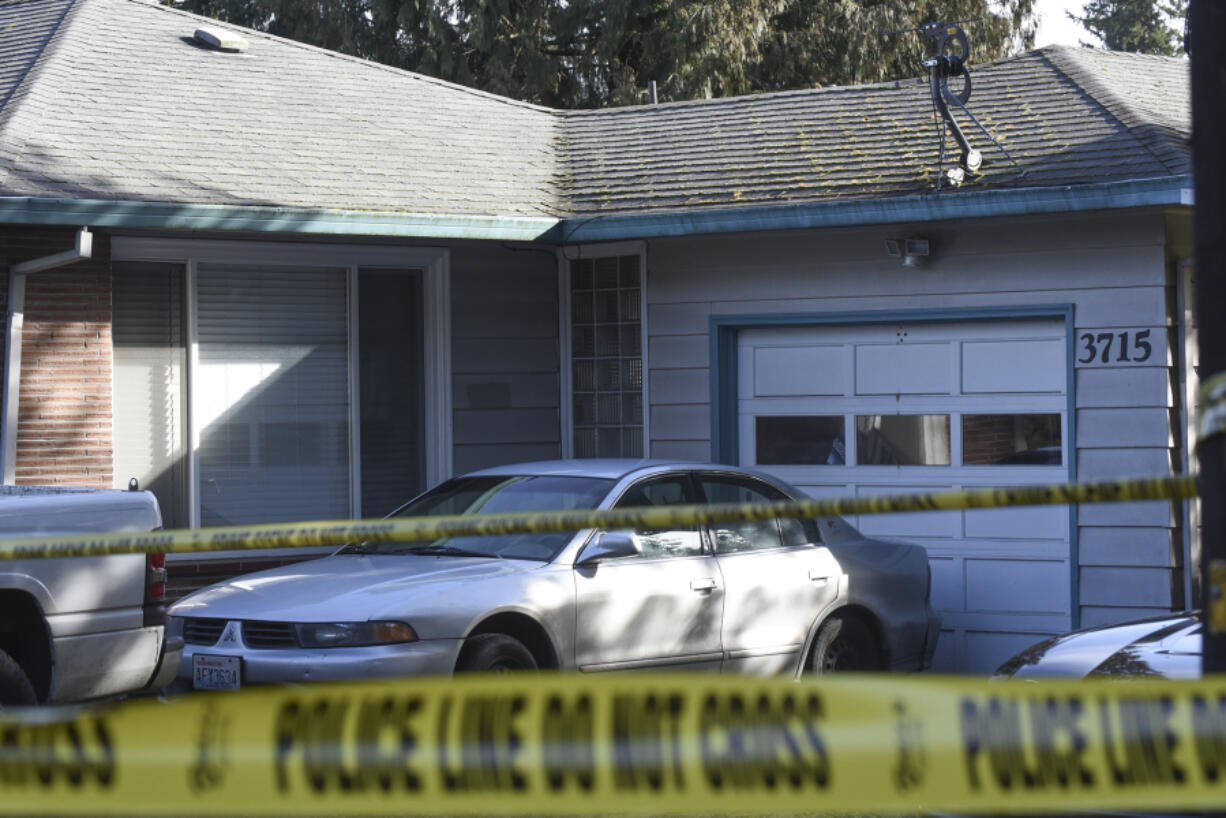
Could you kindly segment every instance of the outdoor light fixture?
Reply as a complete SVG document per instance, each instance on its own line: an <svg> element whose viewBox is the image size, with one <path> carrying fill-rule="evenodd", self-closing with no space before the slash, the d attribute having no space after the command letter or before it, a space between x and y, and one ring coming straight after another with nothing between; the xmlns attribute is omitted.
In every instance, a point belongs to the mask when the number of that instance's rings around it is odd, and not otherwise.
<svg viewBox="0 0 1226 818"><path fill-rule="evenodd" d="M912 238L908 239L885 239L886 250L888 255L894 258L900 258L904 266L915 268L919 266L921 258L929 257L930 251L930 241L926 238Z"/></svg>

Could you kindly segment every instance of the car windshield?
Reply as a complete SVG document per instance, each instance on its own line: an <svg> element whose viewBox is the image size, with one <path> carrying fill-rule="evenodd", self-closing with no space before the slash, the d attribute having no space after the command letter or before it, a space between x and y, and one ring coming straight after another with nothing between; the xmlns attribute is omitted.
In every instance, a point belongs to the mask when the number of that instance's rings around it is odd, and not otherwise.
<svg viewBox="0 0 1226 818"><path fill-rule="evenodd" d="M594 509L617 482L610 479L575 476L500 475L453 478L394 511L389 517L450 516L523 512ZM341 553L418 554L446 556L481 556L549 561L569 542L575 531L540 534L523 534L457 537L415 542L368 542L344 547Z"/></svg>

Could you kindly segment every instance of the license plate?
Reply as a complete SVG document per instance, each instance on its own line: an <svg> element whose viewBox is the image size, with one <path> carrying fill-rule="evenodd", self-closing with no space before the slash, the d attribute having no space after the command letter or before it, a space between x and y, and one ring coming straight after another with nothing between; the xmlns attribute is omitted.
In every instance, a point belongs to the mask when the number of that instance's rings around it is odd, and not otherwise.
<svg viewBox="0 0 1226 818"><path fill-rule="evenodd" d="M241 686L240 657L196 654L193 658L193 688L203 690L238 690Z"/></svg>

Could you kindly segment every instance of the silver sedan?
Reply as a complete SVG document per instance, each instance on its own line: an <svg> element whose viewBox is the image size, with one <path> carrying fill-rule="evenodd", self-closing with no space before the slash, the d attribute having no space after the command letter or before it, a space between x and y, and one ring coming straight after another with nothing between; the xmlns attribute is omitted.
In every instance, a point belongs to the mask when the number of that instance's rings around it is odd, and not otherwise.
<svg viewBox="0 0 1226 818"><path fill-rule="evenodd" d="M660 530L606 531L452 538L430 542L355 543L323 558L238 577L191 594L170 608L172 632L186 641L179 676L195 688L235 688L244 684L541 668L592 670L705 669L742 673L795 675L842 670L921 670L931 663L940 623L929 602L930 582L926 551L918 546L867 539L838 517L811 520L784 519ZM801 492L767 475L721 465L642 460L584 460L521 464L487 469L449 480L398 509L392 516L456 515L567 509L604 509L667 504L768 502L804 497Z"/></svg>

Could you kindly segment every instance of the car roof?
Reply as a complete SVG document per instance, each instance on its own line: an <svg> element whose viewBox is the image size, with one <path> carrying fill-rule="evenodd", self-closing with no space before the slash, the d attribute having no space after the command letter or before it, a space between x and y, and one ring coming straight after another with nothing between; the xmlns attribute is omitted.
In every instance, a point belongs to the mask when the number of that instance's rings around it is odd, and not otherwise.
<svg viewBox="0 0 1226 818"><path fill-rule="evenodd" d="M595 459L568 459L515 463L470 472L464 476L509 475L554 475L579 476L620 479L637 472L664 471L674 469L717 469L749 474L755 473L745 469L721 464L650 458L599 458Z"/></svg>

